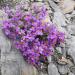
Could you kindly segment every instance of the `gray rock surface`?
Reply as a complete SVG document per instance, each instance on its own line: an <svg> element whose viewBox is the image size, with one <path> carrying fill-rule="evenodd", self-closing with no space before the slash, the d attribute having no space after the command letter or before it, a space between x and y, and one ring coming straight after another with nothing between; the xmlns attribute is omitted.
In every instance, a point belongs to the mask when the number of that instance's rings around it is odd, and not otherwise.
<svg viewBox="0 0 75 75"><path fill-rule="evenodd" d="M68 27L68 31L71 35L75 35L75 25L69 25Z"/></svg>
<svg viewBox="0 0 75 75"><path fill-rule="evenodd" d="M51 21L56 24L56 25L60 31L64 32L66 37L65 38L65 43L60 45L57 49L58 49L59 52L63 54L63 55L67 61L67 62L66 66L65 64L62 65L56 62L55 59L53 62L53 57L51 56L48 57L48 63L49 61L48 70L48 74L46 74L42 72L38 73L37 69L31 65L27 63L26 63L21 54L19 51L20 50L15 49L12 45L9 39L7 38L6 37L2 31L2 21L6 19L7 19L7 14L5 13L1 10L0 11L0 54L1 52L0 57L0 75L67 75L67 73L69 73L68 75L75 75L75 8L74 10L72 9L71 13L65 14L63 12L58 4L59 1L59 4L61 0L49 0L48 4L46 1L45 3L46 6L47 4L49 11L49 16ZM19 2L19 1L23 2L23 3L27 1L27 2L30 1L35 1L33 0L12 0L14 1L13 3ZM36 1L36 5L37 3L40 7L42 3L43 2L39 2L39 5ZM25 7L25 9L28 9L29 8L26 4ZM63 0L61 1L65 1L67 0ZM68 1L72 1L74 0L70 0ZM8 3L9 0L7 0ZM39 1L43 1L41 0L39 0ZM44 1L45 1L47 0L43 0ZM58 3L55 3L56 2Z"/></svg>
<svg viewBox="0 0 75 75"><path fill-rule="evenodd" d="M48 74L51 75L60 75L57 68L55 64L51 63L48 65Z"/></svg>
<svg viewBox="0 0 75 75"><path fill-rule="evenodd" d="M58 65L58 71L61 72L59 73L64 75L67 74L69 71L69 69L67 65Z"/></svg>
<svg viewBox="0 0 75 75"><path fill-rule="evenodd" d="M70 41L69 44L70 46L68 50L68 55L69 55L73 58L74 64L75 62L75 40L74 42L75 38L74 36L72 36Z"/></svg>
<svg viewBox="0 0 75 75"><path fill-rule="evenodd" d="M74 75L71 71L69 74L70 75Z"/></svg>

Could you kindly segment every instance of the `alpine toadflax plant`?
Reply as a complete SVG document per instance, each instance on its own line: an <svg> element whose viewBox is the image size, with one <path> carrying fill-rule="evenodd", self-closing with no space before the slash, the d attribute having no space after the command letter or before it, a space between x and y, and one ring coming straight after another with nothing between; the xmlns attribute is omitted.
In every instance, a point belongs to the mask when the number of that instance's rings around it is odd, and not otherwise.
<svg viewBox="0 0 75 75"><path fill-rule="evenodd" d="M6 12L8 13L8 20L5 20L3 23L3 30L6 36L12 40L13 40L16 48L20 50L23 56L27 62L35 66L36 67L41 65L41 63L45 63L47 60L47 56L52 55L53 55L53 49L62 42L64 42L64 33L60 32L54 24L50 22L44 22L45 19L47 15L47 12L45 8L43 7L37 8L39 7L34 6L33 12L31 11L27 12L27 13L19 8L12 12L11 10Z"/></svg>

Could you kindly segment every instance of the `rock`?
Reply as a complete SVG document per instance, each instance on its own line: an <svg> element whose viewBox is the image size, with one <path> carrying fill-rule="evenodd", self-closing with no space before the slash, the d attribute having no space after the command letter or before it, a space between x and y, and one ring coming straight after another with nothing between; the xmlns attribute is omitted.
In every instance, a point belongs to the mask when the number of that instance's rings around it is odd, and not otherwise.
<svg viewBox="0 0 75 75"><path fill-rule="evenodd" d="M75 66L71 66L73 67L70 67L70 70L73 74L74 72L74 75L75 75L75 70Z"/></svg>
<svg viewBox="0 0 75 75"><path fill-rule="evenodd" d="M56 66L52 63L51 62L48 66L48 74L51 75L60 75Z"/></svg>
<svg viewBox="0 0 75 75"><path fill-rule="evenodd" d="M65 13L65 17L67 20L67 24L71 24L71 18L72 14L68 14L70 13L66 14Z"/></svg>
<svg viewBox="0 0 75 75"><path fill-rule="evenodd" d="M75 25L69 25L68 27L68 31L70 34L75 36Z"/></svg>
<svg viewBox="0 0 75 75"><path fill-rule="evenodd" d="M35 0L38 1L44 1L42 0Z"/></svg>
<svg viewBox="0 0 75 75"><path fill-rule="evenodd" d="M69 69L67 65L58 65L58 69L61 75L62 74L67 74L69 71Z"/></svg>
<svg viewBox="0 0 75 75"><path fill-rule="evenodd" d="M70 59L71 58L67 59L68 65L69 68L75 65L73 63Z"/></svg>
<svg viewBox="0 0 75 75"><path fill-rule="evenodd" d="M51 63L52 61L52 56L48 56L47 59L48 59L48 63Z"/></svg>
<svg viewBox="0 0 75 75"><path fill-rule="evenodd" d="M75 64L75 37L73 36L72 36L70 41L69 42L69 47L67 51L67 54L71 56Z"/></svg>
<svg viewBox="0 0 75 75"><path fill-rule="evenodd" d="M30 0L34 2L35 1L39 1L40 2L44 0Z"/></svg>
<svg viewBox="0 0 75 75"><path fill-rule="evenodd" d="M71 21L74 26L75 22L75 16L74 14L72 18L71 16Z"/></svg>
<svg viewBox="0 0 75 75"><path fill-rule="evenodd" d="M64 43L60 43L60 45L62 52L62 54L65 58L66 56L66 46L65 41ZM65 33L65 39L66 39L68 34Z"/></svg>
<svg viewBox="0 0 75 75"><path fill-rule="evenodd" d="M64 65L68 63L66 58L62 56L62 58L60 60L59 58L57 62L59 63L57 64Z"/></svg>
<svg viewBox="0 0 75 75"><path fill-rule="evenodd" d="M7 19L7 14L5 13L1 10L0 11L0 42L1 56L1 60L2 64L1 69L2 75L48 75L43 73L43 72L38 73L37 69L34 67L26 63L22 56L21 57L21 53L17 50L13 48L11 50L11 42L7 39L3 33L1 28L2 24L2 20ZM69 35L66 33L68 32L73 35L75 35L75 26L73 25L69 25L67 29L69 30L67 31L62 27L66 27L67 25L65 15L63 15L63 13L61 13L61 11L59 7L57 5L59 4L54 3L56 2L60 3L59 5L61 8L64 13L64 14L67 13L72 12L74 8L74 4L73 2L75 1L71 0L62 0L65 2L60 2L60 0L49 0L50 6L50 7L54 10L50 11L53 15L54 13L54 19L52 20L57 26L59 30L65 33L65 35ZM62 64L63 65L59 65L59 63L63 63L61 62L58 63L58 69L55 64L52 63L52 58L50 55L48 58L49 65L48 66L48 74L51 75L60 75L60 73L63 74L67 74L69 71L69 68L67 67L71 67L73 68L70 68L71 71L73 71L68 74L70 75L74 75L75 73L75 67L73 67L71 66L74 66L73 62L71 62L68 60L67 59L68 65L69 66ZM65 38L69 41L67 41L68 46L67 44L68 47L66 48L67 50L68 56L69 54L73 59L75 64L75 43L74 39L75 41L75 37L72 36L72 37ZM62 48L66 47L65 46L61 44L61 48L60 47L57 47L57 49L58 49L60 53L62 53L61 49ZM48 15L47 17L44 21L44 22L48 22L50 21L50 17ZM40 4L36 3L39 7L40 6L44 3L39 2L39 3ZM69 15L66 15L70 22L70 17L72 17L68 14ZM25 9L28 9L28 7L29 6L25 5ZM14 0L16 2L20 1L18 2L22 1L20 0ZM74 19L74 13L73 15L73 21ZM67 51L64 49L63 51L66 53L65 51ZM39 0L37 1L41 1L43 0ZM22 0L23 1L25 2L26 1ZM28 1L30 0L25 0ZM51 12L54 11L56 12ZM35 4L34 2L33 4Z"/></svg>
<svg viewBox="0 0 75 75"><path fill-rule="evenodd" d="M59 5L62 10L64 14L69 13L73 11L75 6L75 1L71 0L61 0L59 3Z"/></svg>
<svg viewBox="0 0 75 75"><path fill-rule="evenodd" d="M42 72L40 72L39 75L49 75Z"/></svg>
<svg viewBox="0 0 75 75"><path fill-rule="evenodd" d="M56 12L55 11L54 16L53 22L58 26L66 26L67 24L66 25L66 20L64 16L61 12Z"/></svg>
<svg viewBox="0 0 75 75"><path fill-rule="evenodd" d="M57 64L63 65L67 65L69 68L75 65L73 63L71 60L73 60L69 57L66 58L62 56L62 58L57 61L59 63Z"/></svg>
<svg viewBox="0 0 75 75"><path fill-rule="evenodd" d="M68 75L74 75L71 71Z"/></svg>
<svg viewBox="0 0 75 75"><path fill-rule="evenodd" d="M2 70L2 75L20 75L21 74L20 71L19 64L18 66L17 62L13 61L15 62L9 61L2 64L1 72Z"/></svg>
<svg viewBox="0 0 75 75"><path fill-rule="evenodd" d="M21 75L39 75L37 69L34 67L26 63L25 62L25 66L24 63L21 68ZM23 65L24 65L24 66L23 67Z"/></svg>
<svg viewBox="0 0 75 75"><path fill-rule="evenodd" d="M52 0L55 2L60 2L60 0Z"/></svg>
<svg viewBox="0 0 75 75"><path fill-rule="evenodd" d="M61 12L60 7L59 9L59 5L58 7L57 4L52 0L48 0L49 4L49 5L53 10L57 12L57 11L60 12Z"/></svg>

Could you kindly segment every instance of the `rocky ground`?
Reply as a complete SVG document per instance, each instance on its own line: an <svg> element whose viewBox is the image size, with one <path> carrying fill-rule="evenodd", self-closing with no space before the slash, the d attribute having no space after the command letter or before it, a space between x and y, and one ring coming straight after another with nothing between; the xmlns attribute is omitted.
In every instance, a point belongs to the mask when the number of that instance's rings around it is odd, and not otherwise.
<svg viewBox="0 0 75 75"><path fill-rule="evenodd" d="M12 44L8 38L6 38L2 31L1 27L2 25L2 21L5 19L7 19L7 14L2 11L2 9L0 9L0 75L75 75L75 0L39 0L38 1L41 1L39 2L35 2L40 6L43 2L45 4L47 8L49 13L49 17L48 17L47 21L50 20L57 25L58 29L63 32L65 33L65 43L60 45L57 49L61 54L63 54L62 58L61 60L57 59L57 60L55 59L51 56L48 57L49 64L47 68L48 72L47 74L43 68L43 71L38 72L36 68L26 63L21 54L19 51L20 50L15 49L12 45ZM17 2L19 2L21 1L19 0L15 0L11 1L13 0L8 1L10 0L4 2L1 2L1 7L4 7L2 6L8 4L13 7ZM30 1L28 2L33 1L35 3L34 1L36 1L38 0L35 0L22 0L21 2L25 2ZM26 5L25 7L28 9L28 8Z"/></svg>

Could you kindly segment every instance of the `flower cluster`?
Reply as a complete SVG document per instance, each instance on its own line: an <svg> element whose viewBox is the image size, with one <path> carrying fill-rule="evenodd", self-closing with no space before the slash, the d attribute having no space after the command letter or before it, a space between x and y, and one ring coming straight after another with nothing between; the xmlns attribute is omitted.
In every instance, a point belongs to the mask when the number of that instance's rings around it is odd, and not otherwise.
<svg viewBox="0 0 75 75"><path fill-rule="evenodd" d="M62 42L64 42L64 33L58 31L58 30L54 24L50 22L44 22L45 19L47 15L46 9L43 7L39 9L38 7L33 7L36 8L32 11L34 12L24 13L26 12L19 10L21 11L15 11L14 13L10 14L8 14L9 19L4 21L3 24L3 30L6 36L14 41L15 47L20 50L23 56L27 62L35 66L35 67L38 66L39 66L46 61L47 57L48 56L53 54L53 49Z"/></svg>

